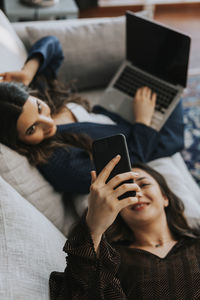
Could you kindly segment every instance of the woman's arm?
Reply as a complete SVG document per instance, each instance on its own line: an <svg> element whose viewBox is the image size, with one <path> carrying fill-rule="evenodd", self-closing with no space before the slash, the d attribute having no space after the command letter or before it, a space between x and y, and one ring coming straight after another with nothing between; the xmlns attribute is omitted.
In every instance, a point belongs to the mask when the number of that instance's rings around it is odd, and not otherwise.
<svg viewBox="0 0 200 300"><path fill-rule="evenodd" d="M58 70L64 58L62 48L60 43L58 39L54 36L47 36L37 41L31 48L29 52L28 57L21 71L14 71L2 73L0 75L2 78L0 81L11 81L20 82L28 86L32 82L34 78L37 74L44 74L48 79L52 79L56 78Z"/></svg>
<svg viewBox="0 0 200 300"><path fill-rule="evenodd" d="M27 61L33 58L38 54L41 58L40 66L38 70L36 75L39 74L44 74L47 78L48 79L55 79L57 75L57 73L61 65L64 58L62 47L59 40L54 36L47 36L43 38L42 38L35 43L31 48L28 55Z"/></svg>
<svg viewBox="0 0 200 300"><path fill-rule="evenodd" d="M137 90L132 102L133 117L135 121L132 125L126 121L119 115L104 110L103 108L96 106L94 111L97 113L102 113L107 115L111 117L119 126L122 125L119 132L124 134L126 136L131 162L132 163L137 161L144 162L151 160L152 153L157 147L160 137L159 132L150 127L151 122L153 114L155 109L156 99L156 94L152 92L150 88L146 87L142 87ZM127 128L129 130L123 131L123 127Z"/></svg>
<svg viewBox="0 0 200 300"><path fill-rule="evenodd" d="M22 83L27 86L31 83L37 72L39 68L41 59L39 55L35 55L34 57L26 62L23 67L20 71L14 71L1 73L0 75L2 78L0 81L1 82L12 82L10 81L18 82Z"/></svg>
<svg viewBox="0 0 200 300"><path fill-rule="evenodd" d="M145 87L137 90L136 94L133 100L133 114L135 118L135 124L133 124L131 133L128 139L129 152L130 152L132 160L131 162L134 163L139 153L140 156L138 160L143 162L147 162L151 160L163 157L170 156L179 151L183 149L184 144L183 123L183 115L181 107L181 101L177 106L159 132L150 127L156 103L156 94L152 92L150 88Z"/></svg>
<svg viewBox="0 0 200 300"><path fill-rule="evenodd" d="M86 218L87 223L90 230L91 236L93 240L95 250L98 255L99 251L99 247L101 239L104 233L112 224L121 210L130 205L136 204L138 200L137 197L128 197L124 199L119 201L119 197L123 194L127 192L134 191L139 192L140 190L139 186L134 183L123 183L129 180L134 180L137 176L137 174L133 172L130 172L119 174L111 179L107 182L109 176L114 168L120 160L120 155L117 155L107 164L97 177L95 171L91 171L92 179L92 183L90 187L90 193L88 201L88 210Z"/></svg>
<svg viewBox="0 0 200 300"><path fill-rule="evenodd" d="M181 151L184 146L184 131L183 112L181 100L159 132L150 127L145 124L145 122L138 122L131 125L131 124L126 121L119 115L109 111L100 106L94 106L93 112L97 113L104 114L109 117L118 124L118 133L123 133L126 137L131 161L132 164L138 161L143 162L147 162L159 158L170 156L177 152ZM113 127L113 132L109 135L117 134ZM106 132L106 127L103 131Z"/></svg>
<svg viewBox="0 0 200 300"><path fill-rule="evenodd" d="M88 153L84 150L74 147L69 147L68 150L62 148L58 148L49 159L48 163L39 165L37 166L39 170L49 183L53 186L55 190L62 193L64 192L71 193L84 194L88 194L91 180L90 172L94 167Z"/></svg>
<svg viewBox="0 0 200 300"><path fill-rule="evenodd" d="M55 300L125 300L126 298L121 288L120 282L116 275L120 261L119 254L108 244L104 238L102 238L100 247L101 252L98 258L95 252L93 244L88 227L84 217L79 224L74 229L69 236L67 241L64 247L64 251L67 252L67 266L64 273L56 272L52 272L50 276L50 299ZM107 280L107 276L109 276L109 281Z"/></svg>

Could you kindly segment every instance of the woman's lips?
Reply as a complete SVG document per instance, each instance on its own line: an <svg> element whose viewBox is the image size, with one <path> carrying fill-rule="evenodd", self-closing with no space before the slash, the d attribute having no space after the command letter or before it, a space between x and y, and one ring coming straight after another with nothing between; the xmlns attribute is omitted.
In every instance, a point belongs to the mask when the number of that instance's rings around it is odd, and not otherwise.
<svg viewBox="0 0 200 300"><path fill-rule="evenodd" d="M135 204L130 207L132 211L133 210L136 211L140 211L146 208L150 203L148 202L139 202Z"/></svg>

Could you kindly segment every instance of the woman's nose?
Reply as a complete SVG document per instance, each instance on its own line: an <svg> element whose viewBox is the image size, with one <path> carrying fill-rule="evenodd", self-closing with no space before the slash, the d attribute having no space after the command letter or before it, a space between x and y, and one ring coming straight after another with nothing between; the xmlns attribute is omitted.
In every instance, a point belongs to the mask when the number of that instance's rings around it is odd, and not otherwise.
<svg viewBox="0 0 200 300"><path fill-rule="evenodd" d="M43 115L40 115L40 119L39 120L42 126L43 125L45 128L46 126L51 127L54 123L54 121L51 117Z"/></svg>
<svg viewBox="0 0 200 300"><path fill-rule="evenodd" d="M139 198L143 196L143 195L142 191L140 191L136 193L136 196Z"/></svg>

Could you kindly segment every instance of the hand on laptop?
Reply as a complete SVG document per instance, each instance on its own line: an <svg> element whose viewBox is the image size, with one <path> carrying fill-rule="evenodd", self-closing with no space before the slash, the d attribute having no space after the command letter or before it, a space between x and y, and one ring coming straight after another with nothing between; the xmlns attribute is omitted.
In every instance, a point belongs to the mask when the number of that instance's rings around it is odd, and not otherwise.
<svg viewBox="0 0 200 300"><path fill-rule="evenodd" d="M156 93L152 93L152 91L150 88L146 87L142 87L138 89L134 97L133 102L133 113L135 118L135 122L140 123L142 123L148 126L151 124L151 120L154 112L156 101L156 97L157 97Z"/></svg>

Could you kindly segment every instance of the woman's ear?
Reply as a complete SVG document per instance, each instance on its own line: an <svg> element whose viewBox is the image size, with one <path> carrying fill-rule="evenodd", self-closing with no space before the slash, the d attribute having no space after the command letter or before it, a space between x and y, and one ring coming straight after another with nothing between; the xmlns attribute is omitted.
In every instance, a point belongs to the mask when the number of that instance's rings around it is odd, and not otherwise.
<svg viewBox="0 0 200 300"><path fill-rule="evenodd" d="M168 196L164 196L163 194L164 202L164 207L168 207L169 205L169 201L167 197Z"/></svg>

